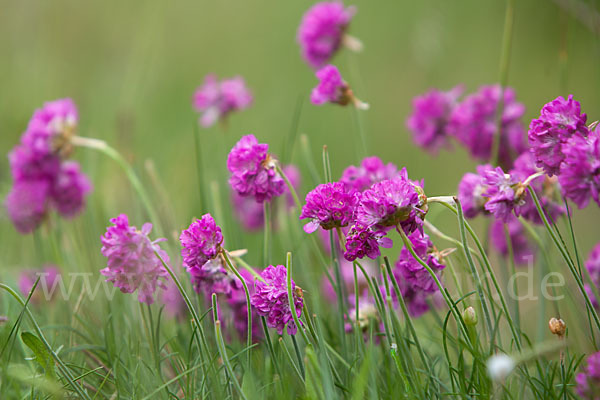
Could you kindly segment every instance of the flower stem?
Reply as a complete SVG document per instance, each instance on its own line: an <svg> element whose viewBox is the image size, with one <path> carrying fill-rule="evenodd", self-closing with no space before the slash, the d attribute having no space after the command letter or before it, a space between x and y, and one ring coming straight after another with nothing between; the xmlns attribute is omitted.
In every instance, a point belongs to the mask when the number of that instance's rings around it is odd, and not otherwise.
<svg viewBox="0 0 600 400"><path fill-rule="evenodd" d="M502 116L504 104L503 97L505 88L507 84L513 33L514 13L515 0L507 0L502 45L502 50L500 59L499 74L500 92L498 102L498 107L496 113L496 134L493 141L490 155L495 161L496 165L499 165L500 160L500 156L502 125Z"/></svg>
<svg viewBox="0 0 600 400"><path fill-rule="evenodd" d="M227 351L223 339L221 329L221 323L217 315L217 300L216 295L214 292L212 296L213 314L215 330L215 336L219 353L227 371L229 375L229 379L232 381L234 386L238 392L241 398L247 400L247 398L244 393L236 377L227 355Z"/></svg>
<svg viewBox="0 0 600 400"><path fill-rule="evenodd" d="M151 221L155 224L159 236L164 236L160 219L150 200L149 196L135 172L133 168L127 162L116 150L108 145L105 141L97 139L75 136L71 139L73 145L98 150L114 160L124 171L132 186L139 196Z"/></svg>
<svg viewBox="0 0 600 400"><path fill-rule="evenodd" d="M247 363L248 369L250 366L251 356L250 352L250 348L252 345L252 314L250 297L248 288L245 280L231 261L228 255L227 256L227 251L223 251L222 254L227 264L232 271L241 282L243 287L246 299L247 307L247 344L248 348L247 355Z"/></svg>
<svg viewBox="0 0 600 400"><path fill-rule="evenodd" d="M549 233L551 237L566 263L577 284L582 295L598 329L600 330L600 319L597 312L592 303L586 291L582 280L574 264L570 258L567 252L551 227L546 215L541 206L535 190L529 185L528 189L546 229Z"/></svg>
<svg viewBox="0 0 600 400"><path fill-rule="evenodd" d="M295 304L294 299L292 287L292 256L291 252L287 252L286 258L287 278L288 300L291 310L293 319L304 340L307 345L311 343L308 338L305 332L303 327L300 323L297 313Z"/></svg>
<svg viewBox="0 0 600 400"><path fill-rule="evenodd" d="M26 313L34 326L35 331L47 350L58 365L59 369L64 376L66 380L73 389L81 398L89 400L91 399L88 395L76 381L66 365L58 356L54 351L46 339L42 331L26 303L17 292L16 292L10 287L4 284L0 283L0 288L8 292L13 297L23 306ZM39 277L38 279L32 290L34 290L39 280Z"/></svg>

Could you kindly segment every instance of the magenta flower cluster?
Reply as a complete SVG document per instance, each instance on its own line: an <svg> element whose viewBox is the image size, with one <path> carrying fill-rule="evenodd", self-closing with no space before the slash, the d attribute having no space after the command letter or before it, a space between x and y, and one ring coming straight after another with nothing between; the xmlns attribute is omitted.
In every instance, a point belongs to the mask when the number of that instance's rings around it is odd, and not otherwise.
<svg viewBox="0 0 600 400"><path fill-rule="evenodd" d="M451 90L446 92L435 89L413 99L413 112L406 122L408 129L412 132L415 143L419 146L429 151L436 155L439 148L447 146L448 142L448 136L446 130L451 114L457 104L457 101L463 90L461 86L457 86Z"/></svg>
<svg viewBox="0 0 600 400"><path fill-rule="evenodd" d="M422 291L428 293L432 293L439 290L434 280L428 271L414 258L405 246L401 251L395 266L400 276L409 283L413 290ZM434 272L438 272L446 267L440 262L441 258L427 234L415 231L408 237L415 252Z"/></svg>
<svg viewBox="0 0 600 400"><path fill-rule="evenodd" d="M564 160L563 148L566 143L571 137L576 136L584 137L588 135L588 130L585 124L587 119L586 114L581 114L581 110L580 103L574 100L571 94L566 100L561 96L546 104L541 110L539 118L531 121L528 134L529 142L536 159L537 166L544 169L549 176L556 175L559 173L561 164Z"/></svg>
<svg viewBox="0 0 600 400"><path fill-rule="evenodd" d="M345 259L349 261L353 261L357 259L361 259L366 256L372 259L375 259L381 255L380 247L387 248L391 248L393 244L392 239L385 237L386 232L382 230L378 230L373 227L368 227L357 223L350 230L346 235L346 250L344 254Z"/></svg>
<svg viewBox="0 0 600 400"><path fill-rule="evenodd" d="M254 135L246 135L240 139L230 152L227 161L227 166L231 174L229 181L232 188L241 196L252 196L258 202L271 201L272 198L282 195L285 190L285 183L281 176L277 173L275 166L276 161L268 153L268 145L259 143Z"/></svg>
<svg viewBox="0 0 600 400"><path fill-rule="evenodd" d="M600 129L598 126L590 133L587 138L580 135L574 135L562 148L565 156L558 179L561 187L566 197L571 200L581 208L586 207L592 198L599 206L600 204Z"/></svg>
<svg viewBox="0 0 600 400"><path fill-rule="evenodd" d="M316 4L305 13L300 24L297 34L298 43L300 44L302 56L309 66L316 69L321 67L328 62L342 45L345 32L355 12L355 7L345 7L341 1L324 1Z"/></svg>
<svg viewBox="0 0 600 400"><path fill-rule="evenodd" d="M352 165L346 168L343 172L339 181L345 184L347 187L355 190L361 192L369 188L375 183L383 181L383 180L392 179L398 175L398 168L392 163L384 164L382 160L375 156L364 158L358 167Z"/></svg>
<svg viewBox="0 0 600 400"><path fill-rule="evenodd" d="M269 266L260 274L262 279L255 279L254 292L251 298L252 305L258 314L265 317L268 326L277 329L277 332L281 335L287 326L287 334L294 335L297 333L297 327L294 321L288 297L287 282L287 270L285 266L281 265ZM303 304L302 290L292 281L292 286L293 300L298 318L302 314Z"/></svg>
<svg viewBox="0 0 600 400"><path fill-rule="evenodd" d="M32 232L42 223L49 210L53 208L64 217L74 217L84 208L86 195L92 190L88 178L81 172L77 161L64 161L71 151L70 139L76 132L78 117L77 109L71 99L61 99L51 102L45 103L43 107L35 111L19 144L8 154L14 184L5 201L7 212L16 229L22 233Z"/></svg>
<svg viewBox="0 0 600 400"><path fill-rule="evenodd" d="M205 292L209 294L214 292L216 293L229 292L231 280L222 264L221 260L217 258L222 250L223 236L220 228L215 222L213 218L210 214L206 214L192 222L189 227L181 232L180 241L182 246L181 253L183 261L183 265L191 275L192 281L194 288L198 293Z"/></svg>
<svg viewBox="0 0 600 400"><path fill-rule="evenodd" d="M108 227L105 234L101 238L102 245L101 252L107 259L107 267L100 271L104 276L124 293L132 293L138 290L138 300L144 303L151 304L155 301L153 297L157 287L165 288L164 281L168 277L168 273L156 253L167 263L169 262L168 254L160 248L158 243L167 239L158 239L152 242L148 236L152 228L152 223L145 223L140 231L134 226L130 226L127 215L123 214L110 220L113 225Z"/></svg>
<svg viewBox="0 0 600 400"><path fill-rule="evenodd" d="M393 227L400 226L408 234L422 226L422 218L427 211L423 208L427 205L417 190L417 185L409 180L405 176L399 175L395 178L382 181L374 184L362 193L355 214L356 222L362 226L374 228L378 230L388 230Z"/></svg>
<svg viewBox="0 0 600 400"><path fill-rule="evenodd" d="M346 233L346 248L344 256L349 262L366 256L374 259L380 255L380 247L388 248L392 246L392 240L386 237L387 232L394 227L401 228L408 234L418 229L422 230L423 218L427 211L427 206L421 183L409 180L407 172L405 168L400 171L391 163L386 165L378 157L368 157L363 160L360 167L350 166L344 172L339 182L321 184L308 194L300 219L311 219L304 229L308 233L314 232L319 226L325 230L350 226Z"/></svg>
<svg viewBox="0 0 600 400"><path fill-rule="evenodd" d="M590 355L587 359L585 365L575 379L577 385L576 390L577 394L583 399L596 400L600 397L600 352L597 352Z"/></svg>
<svg viewBox="0 0 600 400"><path fill-rule="evenodd" d="M326 230L344 227L352 222L354 213L358 200L358 193L352 189L349 190L343 183L339 182L321 184L307 194L304 205L299 219L309 219L309 221L304 227L305 232L311 233L317 230L319 226Z"/></svg>
<svg viewBox="0 0 600 400"><path fill-rule="evenodd" d="M473 157L484 162L491 161L494 144L499 131L499 161L502 166L510 166L515 158L526 150L525 131L521 119L525 111L524 105L517 102L514 90L510 88L502 88L498 85L481 86L477 92L467 96L460 103L458 99L463 89L459 86L447 92L433 90L413 100L413 112L407 121L407 126L412 133L415 142L425 149L435 154L439 148L448 144L448 136L453 137L467 149ZM501 116L497 116L500 105L502 109Z"/></svg>
<svg viewBox="0 0 600 400"><path fill-rule="evenodd" d="M311 94L311 102L316 105L320 105L328 102L333 103L339 103L341 104L348 101L344 92L348 89L348 85L342 78L338 68L332 65L327 65L316 72L316 75L319 80L319 84L314 88Z"/></svg>
<svg viewBox="0 0 600 400"><path fill-rule="evenodd" d="M210 127L220 120L224 121L231 112L244 110L252 104L253 100L252 94L246 86L244 79L240 76L229 79L218 80L216 76L211 74L206 76L203 85L197 89L194 94L193 103L194 108L202 114L199 121L203 127Z"/></svg>

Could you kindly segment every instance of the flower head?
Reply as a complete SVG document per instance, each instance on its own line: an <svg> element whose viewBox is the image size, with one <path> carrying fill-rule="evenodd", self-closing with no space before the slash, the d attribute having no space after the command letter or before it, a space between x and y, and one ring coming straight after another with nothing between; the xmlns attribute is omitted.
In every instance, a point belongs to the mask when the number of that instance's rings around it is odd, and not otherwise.
<svg viewBox="0 0 600 400"><path fill-rule="evenodd" d="M353 190L348 190L344 184L339 182L321 184L306 195L306 203L303 207L301 212L300 219L310 219L310 222L305 225L304 229L307 233L311 233L317 230L319 226L326 230L346 226L352 221L354 212L358 199L358 194Z"/></svg>
<svg viewBox="0 0 600 400"><path fill-rule="evenodd" d="M502 112L500 124L500 138L499 153L501 165L510 166L516 156L526 150L525 137L525 131L520 120L524 113L524 106L515 100L515 92L510 88L503 89L498 85L482 86L477 93L468 96L453 109L448 126L448 133L464 144L474 157L487 163L492 157L492 148L498 129L498 125L496 116L500 101L502 98Z"/></svg>
<svg viewBox="0 0 600 400"><path fill-rule="evenodd" d="M385 237L386 231L378 230L358 224L352 227L346 236L346 250L344 253L344 258L349 261L353 261L358 258L361 259L366 256L372 259L375 259L381 255L379 247L391 248L393 244L390 238Z"/></svg>
<svg viewBox="0 0 600 400"><path fill-rule="evenodd" d="M77 215L83 208L85 204L85 197L91 190L92 186L86 175L81 172L78 163L73 161L67 161L62 164L61 169L51 189L50 195L53 203L59 213L65 217L71 217Z"/></svg>
<svg viewBox="0 0 600 400"><path fill-rule="evenodd" d="M581 108L579 102L575 101L570 94L566 100L561 96L546 104L541 110L539 118L532 120L528 133L528 139L538 167L542 168L551 176L559 173L560 166L565 157L562 148L564 143L570 138L574 136L587 136L588 132L586 125L586 114L581 114Z"/></svg>
<svg viewBox="0 0 600 400"><path fill-rule="evenodd" d="M259 144L254 135L246 135L233 147L228 156L227 162L227 166L232 175L231 176L229 182L233 189L242 196L253 196L257 202L270 201L272 197L279 196L284 193L285 187L285 182L277 172L275 168L275 161L268 153L268 144Z"/></svg>
<svg viewBox="0 0 600 400"><path fill-rule="evenodd" d="M361 109L368 109L368 105L362 102L355 97L349 85L343 80L339 71L334 65L327 65L316 72L316 75L319 80L319 84L314 88L311 94L311 102L316 105L321 105L327 103L334 103L344 106L351 104Z"/></svg>
<svg viewBox="0 0 600 400"><path fill-rule="evenodd" d="M401 251L395 266L404 280L419 290L429 293L435 292L439 290L434 280L429 273L412 255L405 246ZM416 254L435 272L440 271L446 267L441 262L441 257L439 252L435 248L427 235L419 231L415 231L408 237Z"/></svg>
<svg viewBox="0 0 600 400"><path fill-rule="evenodd" d="M451 113L456 105L457 101L463 90L459 85L450 91L444 92L434 89L424 94L413 99L413 112L406 122L408 129L412 132L414 141L418 145L434 154L436 154L440 147L447 145L447 125L449 121Z"/></svg>
<svg viewBox="0 0 600 400"><path fill-rule="evenodd" d="M53 205L62 216L71 217L79 213L83 208L86 196L92 188L88 180L80 171L78 163L71 161L64 161L72 151L71 139L76 132L78 118L77 109L71 99L62 99L45 103L43 107L35 111L19 143L9 154L9 161L14 185L6 200L7 211L17 230L22 233L29 233L38 227L49 210Z"/></svg>
<svg viewBox="0 0 600 400"><path fill-rule="evenodd" d="M220 294L230 294L232 289L232 285L235 277L225 269L221 258L207 260L201 267L188 267L187 269L190 274L193 287L196 293L209 296L213 293Z"/></svg>
<svg viewBox="0 0 600 400"><path fill-rule="evenodd" d="M287 284L287 271L286 267L282 265L268 267L260 273L263 280L256 279L254 286L254 293L251 298L252 305L256 310L259 315L267 317L267 325L272 328L276 328L279 334L283 334L283 330L287 325L287 330L288 334L293 335L297 333L297 327L294 321L288 299ZM297 318L301 316L303 305L302 290L292 281L292 290L295 308L297 313Z"/></svg>
<svg viewBox="0 0 600 400"><path fill-rule="evenodd" d="M371 188L364 191L361 195L355 214L357 223L365 227L373 227L378 230L385 230L400 225L405 232L410 233L422 226L422 221L427 209L426 200L421 187L406 178L406 170L403 170L398 177L375 183Z"/></svg>
<svg viewBox="0 0 600 400"><path fill-rule="evenodd" d="M203 85L197 89L194 95L193 103L194 107L197 111L202 113L200 120L200 124L204 127L209 127L219 120L224 120L231 112L244 110L252 104L253 97L250 91L246 86L243 78L239 76L229 79L224 79L219 82L215 75L207 75Z"/></svg>
<svg viewBox="0 0 600 400"><path fill-rule="evenodd" d="M536 192L540 201L542 208L550 220L554 220L565 213L565 209L557 200L557 196L559 187L557 178L544 175L531 180L529 184ZM523 152L515 161L513 167L509 174L521 183L540 171L535 164L535 158L531 152ZM527 194L521 201L523 204L519 207L519 215L537 224L542 224L543 222L534 203Z"/></svg>
<svg viewBox="0 0 600 400"><path fill-rule="evenodd" d="M108 227L106 233L101 237L102 247L101 252L107 259L107 268L101 270L100 272L107 277L107 281L112 283L124 293L132 293L138 289L138 300L151 305L154 301L153 296L158 286L164 288L164 280L168 274L157 254L168 264L169 260L168 254L157 243L166 239L150 240L148 236L152 228L152 224L146 222L139 231L135 226L130 226L127 215L122 214L110 220L113 225Z"/></svg>
<svg viewBox="0 0 600 400"><path fill-rule="evenodd" d="M5 204L7 211L9 217L18 231L23 234L29 233L33 231L43 222L48 210L48 202L50 189L49 184L46 180L24 180L15 183L5 200Z"/></svg>
<svg viewBox="0 0 600 400"><path fill-rule="evenodd" d="M364 158L359 166L357 167L353 165L346 168L343 172L340 181L348 187L360 192L370 188L373 184L387 179L391 179L398 175L398 168L392 163L384 164L382 160L375 156Z"/></svg>
<svg viewBox="0 0 600 400"><path fill-rule="evenodd" d="M466 218L473 218L482 212L485 212L485 204L487 200L483 195L487 189L487 185L484 183L485 177L484 179L485 172L494 169L490 164L477 166L477 174L473 173L466 173L460 181L458 189L458 198L460 201Z"/></svg>
<svg viewBox="0 0 600 400"><path fill-rule="evenodd" d="M339 48L342 43L342 39L347 28L355 12L355 8L351 7L345 8L341 1L326 1L315 4L304 15L298 30L297 39L301 47L302 56L309 65L314 68L320 68L328 62Z"/></svg>
<svg viewBox="0 0 600 400"><path fill-rule="evenodd" d="M586 363L581 372L577 375L575 380L577 385L576 390L577 394L583 399L596 400L600 397L600 351L592 354L587 358Z"/></svg>
<svg viewBox="0 0 600 400"><path fill-rule="evenodd" d="M484 175L484 179L483 183L488 186L483 196L489 198L485 205L485 209L497 218L507 222L513 210L519 216L519 206L524 205L524 190L518 186L519 182L515 177L505 173L500 166L494 169L486 171Z"/></svg>
<svg viewBox="0 0 600 400"><path fill-rule="evenodd" d="M600 206L600 128L596 127L594 131L590 133L587 138L580 135L573 135L562 147L562 154L564 154L565 159L560 169L559 182L565 196L577 204L579 208L583 208L587 206L591 197Z"/></svg>
<svg viewBox="0 0 600 400"><path fill-rule="evenodd" d="M530 243L525 233L522 223L513 215L509 215L508 220L505 222L499 219L495 219L490 226L490 241L493 246L502 256L507 257L509 253L509 249L507 245L505 226L508 231L514 260L516 265L526 265L533 260L535 253L535 249Z"/></svg>
<svg viewBox="0 0 600 400"><path fill-rule="evenodd" d="M204 214L201 218L193 221L187 229L182 231L180 236L180 240L182 247L181 253L183 260L183 264L192 275L197 271L199 272L208 261L216 258L220 252L223 241L223 236L221 232L221 228L216 224L213 218L210 214Z"/></svg>

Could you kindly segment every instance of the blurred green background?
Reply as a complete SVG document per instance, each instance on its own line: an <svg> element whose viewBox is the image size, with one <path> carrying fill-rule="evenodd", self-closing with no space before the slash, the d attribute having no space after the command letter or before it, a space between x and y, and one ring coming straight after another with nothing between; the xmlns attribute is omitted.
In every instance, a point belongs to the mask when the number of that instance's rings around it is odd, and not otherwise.
<svg viewBox="0 0 600 400"><path fill-rule="evenodd" d="M218 126L200 132L205 179L225 181L225 152L244 134L253 133L280 155L288 138L299 99L301 103L298 132L308 134L314 160L320 171L321 145L328 144L335 178L349 163L358 163L356 123L350 110L335 106L313 107L306 98L317 80L300 57L295 35L300 18L313 1L159 1L131 2L111 0L99 2L59 1L1 1L0 14L0 153L6 154L18 141L34 109L47 100L72 96L80 110L80 135L104 139L125 154L147 182L144 161L152 159L169 198L155 198L161 210L173 213L173 231L186 227L191 217L199 214L194 133L197 117L191 106L191 96L208 72L224 77L242 74L256 97L252 109L233 115L225 132ZM467 91L498 81L505 1L356 1L345 2L359 7L349 32L364 41L364 52L355 55L343 50L334 60L359 97L372 106L360 116L368 138L368 153L407 167L412 179L425 178L428 195L454 194L461 175L475 166L461 147L432 158L414 145L405 126L412 98L434 86L445 90L463 82ZM522 0L517 2L509 82L527 108L525 124L539 113L540 106L559 95L574 94L591 121L600 118L599 37L570 12L549 0ZM60 226L64 229L85 229L91 232L87 251L100 264L99 243L92 240L104 231L107 218L124 211L137 217L131 222L141 224L140 202L134 196L123 174L109 159L82 148L75 155L96 186L84 216ZM0 270L33 262L30 255L33 238L18 236L2 211L0 227ZM583 253L599 240L600 212L594 203L585 210L576 212L575 223ZM0 157L0 194L4 197L11 185L7 159ZM308 171L296 140L292 160ZM301 196L313 185L305 173ZM560 2L576 8L581 1ZM454 235L456 221L446 229ZM227 207L227 194L220 195ZM598 4L582 3L595 9Z"/></svg>

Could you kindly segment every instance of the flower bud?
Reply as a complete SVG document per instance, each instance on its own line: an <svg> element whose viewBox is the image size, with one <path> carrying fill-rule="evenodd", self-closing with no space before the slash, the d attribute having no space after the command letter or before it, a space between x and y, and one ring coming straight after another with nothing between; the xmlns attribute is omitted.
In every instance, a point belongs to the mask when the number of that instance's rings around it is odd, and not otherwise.
<svg viewBox="0 0 600 400"><path fill-rule="evenodd" d="M462 317L466 325L471 326L473 326L477 324L478 320L477 315L475 310L472 306L468 306L462 313Z"/></svg>
<svg viewBox="0 0 600 400"><path fill-rule="evenodd" d="M552 334L556 335L560 338L563 337L566 331L566 325L565 323L562 319L552 318L549 321L549 328Z"/></svg>

